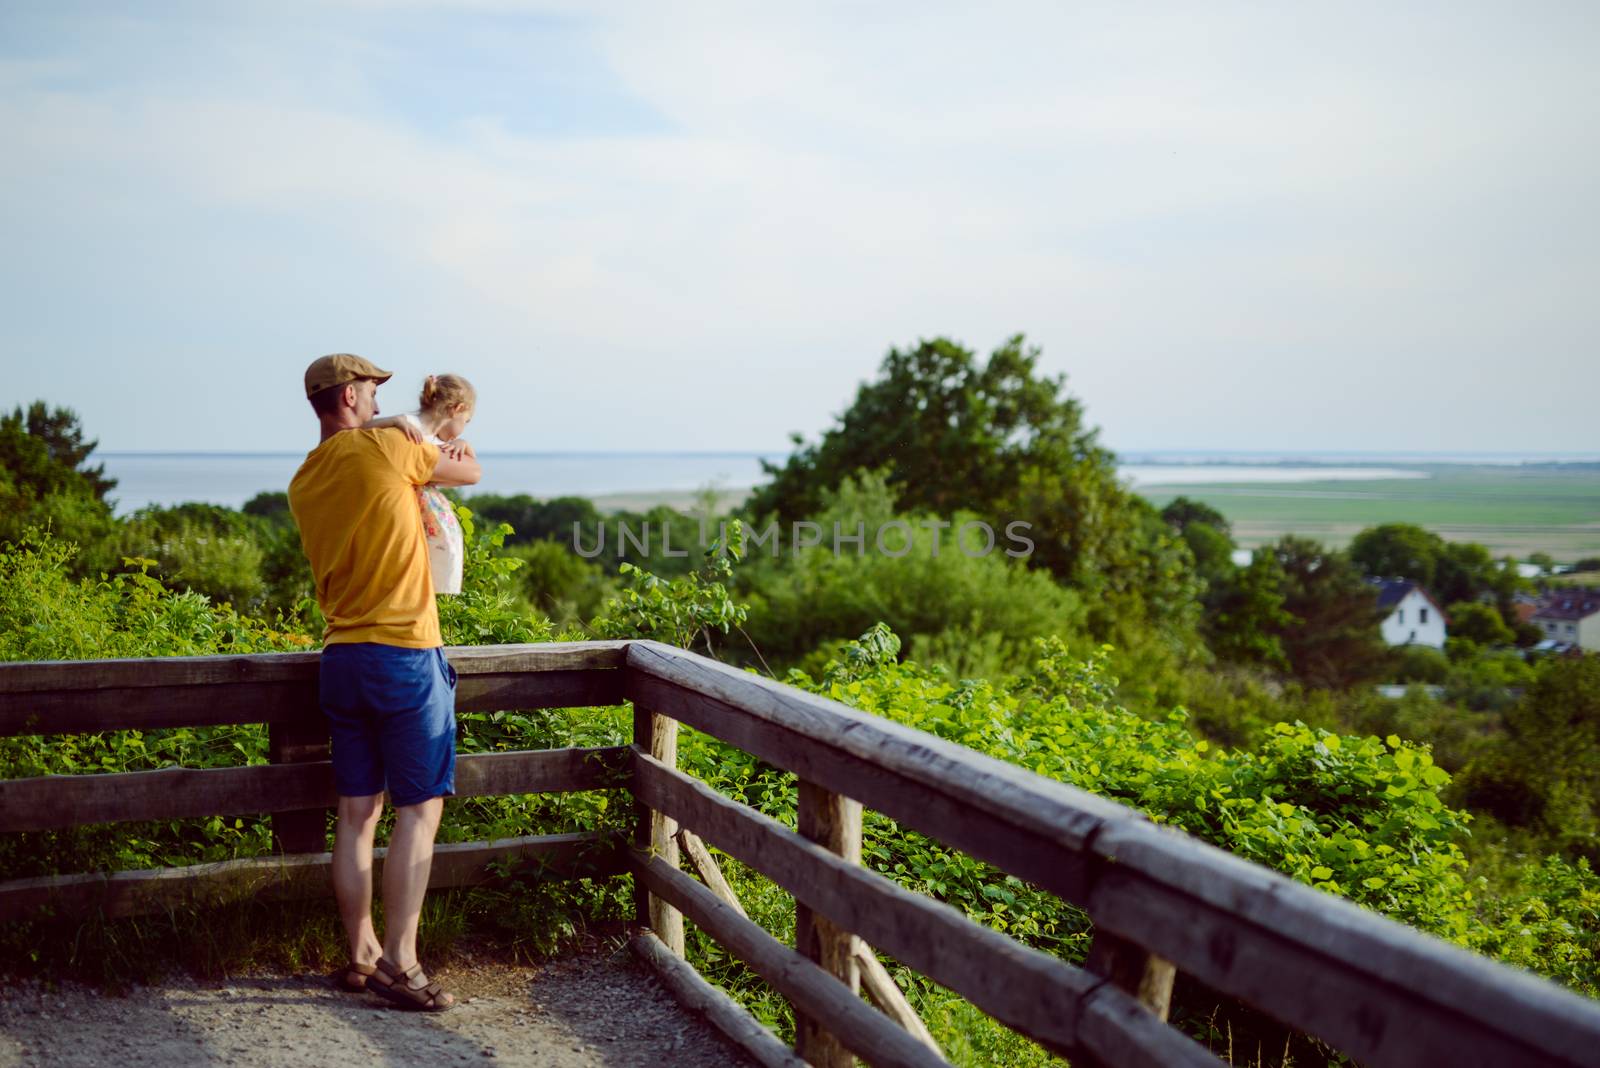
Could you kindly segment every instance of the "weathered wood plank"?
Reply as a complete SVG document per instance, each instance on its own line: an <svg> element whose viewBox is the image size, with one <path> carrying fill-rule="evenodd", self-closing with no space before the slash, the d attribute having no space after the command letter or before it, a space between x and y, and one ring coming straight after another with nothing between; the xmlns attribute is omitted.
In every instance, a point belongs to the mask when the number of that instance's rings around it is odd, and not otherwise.
<svg viewBox="0 0 1600 1068"><path fill-rule="evenodd" d="M687 828L679 827L676 835L684 856L703 883L740 916L748 918L748 914L718 865L702 841Z"/></svg>
<svg viewBox="0 0 1600 1068"><path fill-rule="evenodd" d="M42 777L0 781L0 832L37 831L95 823L237 815L300 809L324 809L337 803L329 761L310 763L207 769L174 768L141 772ZM626 747L591 748L460 755L457 759L455 794L459 797L576 791L624 786Z"/></svg>
<svg viewBox="0 0 1600 1068"><path fill-rule="evenodd" d="M656 642L633 642L628 649L628 696L828 789L849 796L899 821L1077 903L1085 899L1091 864L1083 844L1106 823L1143 820L1135 811L928 734Z"/></svg>
<svg viewBox="0 0 1600 1068"><path fill-rule="evenodd" d="M319 724L322 718L317 702L318 653L164 659L0 664L0 735L56 733L268 722ZM600 648L587 650L588 643L551 643L547 645L450 648L447 652L458 673L457 712L621 704L623 699L622 643L593 643Z"/></svg>
<svg viewBox="0 0 1600 1068"><path fill-rule="evenodd" d="M602 789L625 788L630 751L627 746L608 746L458 755L456 766L456 797L570 792Z"/></svg>
<svg viewBox="0 0 1600 1068"><path fill-rule="evenodd" d="M864 1002L820 968L781 943L756 924L741 917L697 881L639 849L631 850L632 869L653 893L669 901L804 1012L825 1021L857 1055L870 1064L906 1068L943 1065L948 1063Z"/></svg>
<svg viewBox="0 0 1600 1068"><path fill-rule="evenodd" d="M279 722L317 726L325 721L317 702L316 681L295 682L234 683L172 688L128 688L56 691L0 696L0 735L70 733L118 729L146 730L182 726L213 726L244 723ZM613 705L623 703L622 671L561 671L458 677L456 712Z"/></svg>
<svg viewBox="0 0 1600 1068"><path fill-rule="evenodd" d="M871 947L857 939L855 950L862 986L874 1004L890 1018L931 1049L942 1056L942 1052L935 1039Z"/></svg>
<svg viewBox="0 0 1600 1068"><path fill-rule="evenodd" d="M801 778L798 784L797 828L800 835L850 863L860 865L862 811L859 803ZM796 899L795 949L831 974L855 994L860 992L860 973L854 953L860 939ZM829 1032L824 1022L796 1012L796 1053L818 1068L854 1068L854 1059L839 1039Z"/></svg>
<svg viewBox="0 0 1600 1068"><path fill-rule="evenodd" d="M290 806L274 810L269 814L275 851L285 853L320 853L328 848L327 834L328 810ZM269 725L269 759L273 765L300 765L330 760L330 739L327 725L273 723Z"/></svg>
<svg viewBox="0 0 1600 1068"><path fill-rule="evenodd" d="M1098 988L1086 998L1080 1010L1080 1039L1084 1053L1073 1064L1102 1065L1108 1068L1217 1068L1225 1063L1183 1034L1163 1022L1130 995L1108 983Z"/></svg>
<svg viewBox="0 0 1600 1068"><path fill-rule="evenodd" d="M1097 931L1085 966L1089 971L1107 978L1116 986L1133 996L1159 1019L1164 1022L1168 1019L1171 995L1177 971L1171 963L1151 953L1137 944L1103 929Z"/></svg>
<svg viewBox="0 0 1600 1068"><path fill-rule="evenodd" d="M634 791L650 805L671 814L725 852L762 873L817 912L963 997L1007 1026L1024 1033L1064 1056L1070 1056L1076 1043L1077 1003L1102 981L1047 954L1024 947L999 932L978 925L953 908L902 888L878 874L846 861L773 820L723 796L706 785L635 752L633 756Z"/></svg>
<svg viewBox="0 0 1600 1068"><path fill-rule="evenodd" d="M234 683L253 684L315 682L321 652L64 661L7 662L0 665L0 694L10 695L28 692L112 688L166 688ZM575 670L584 671L622 668L628 641L617 640L446 647L446 655L460 676Z"/></svg>
<svg viewBox="0 0 1600 1068"><path fill-rule="evenodd" d="M0 920L13 920L47 907L57 914L83 914L101 910L108 918L159 913L181 906L210 907L252 898L275 900L331 896L330 853L251 858L179 868L34 878L0 883ZM594 877L621 873L627 867L616 843L601 834L579 833L437 845L430 874L430 887L472 886L496 881L495 865L507 860L518 861L528 872L551 878ZM374 880L381 883L381 866L386 850L375 850Z"/></svg>
<svg viewBox="0 0 1600 1068"><path fill-rule="evenodd" d="M642 752L670 767L676 767L678 723L637 702L633 711L633 751ZM635 845L661 859L663 863L675 870L680 866L679 848L675 836L679 826L670 817L642 802L635 791L636 809ZM636 884L635 889L636 921L655 932L667 949L681 957L685 951L685 934L682 914L665 901Z"/></svg>
<svg viewBox="0 0 1600 1068"><path fill-rule="evenodd" d="M457 712L465 712L620 705L624 703L623 688L624 682L622 670L563 670L538 671L523 674L498 672L475 675L458 675L456 706Z"/></svg>
<svg viewBox="0 0 1600 1068"><path fill-rule="evenodd" d="M1143 945L1218 990L1237 996L1296 1028L1314 1034L1365 1064L1595 1064L1600 1044L1600 1006L1535 977L1496 964L1171 831L1131 826L1108 831L1093 844L1108 861L1088 906L1097 926Z"/></svg>
<svg viewBox="0 0 1600 1068"><path fill-rule="evenodd" d="M765 1068L809 1068L806 1064L729 995L700 976L690 964L670 951L651 931L645 930L634 935L629 942L635 953L653 969L656 975L681 1004L692 1011L702 1014L730 1040Z"/></svg>

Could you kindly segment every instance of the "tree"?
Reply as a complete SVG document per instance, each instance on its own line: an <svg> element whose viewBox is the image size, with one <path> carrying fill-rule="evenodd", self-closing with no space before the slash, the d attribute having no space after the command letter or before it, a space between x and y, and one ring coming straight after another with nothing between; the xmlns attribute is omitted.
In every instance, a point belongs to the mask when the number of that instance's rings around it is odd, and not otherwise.
<svg viewBox="0 0 1600 1068"><path fill-rule="evenodd" d="M1511 644L1515 639L1515 632L1503 620L1499 612L1489 605L1476 602L1457 602L1450 605L1446 612L1451 637L1468 640L1486 646Z"/></svg>
<svg viewBox="0 0 1600 1068"><path fill-rule="evenodd" d="M135 512L121 527L113 540L119 558L153 562L153 572L170 590L202 594L218 604L230 604L244 612L257 612L265 607L268 566L264 546L272 539L265 521L218 505L194 502L168 507L149 507ZM299 554L298 535L294 535L294 553Z"/></svg>
<svg viewBox="0 0 1600 1068"><path fill-rule="evenodd" d="M1029 560L1090 597L1092 631L1102 638L1153 621L1171 633L1192 631L1197 590L1188 553L1149 504L1126 488L1118 478L1114 455L1098 442L1098 431L1086 424L1080 402L1063 392L1066 378L1038 372L1039 351L1018 335L994 351L985 363L955 342L939 337L908 350L890 349L875 380L861 385L852 404L814 445L794 435L795 450L783 465L763 464L770 479L748 501L747 514L787 523L810 518L822 509L828 492L859 471L885 468L896 512L946 518L968 510L1001 532L1012 522L1026 523L1034 548Z"/></svg>
<svg viewBox="0 0 1600 1068"><path fill-rule="evenodd" d="M87 466L87 459L98 443L85 441L76 415L71 409L49 407L42 401L35 401L25 410L20 407L0 418L0 542L15 542L30 528L48 528L61 538L82 545L85 551L71 558L80 572L91 572L106 562L94 551L112 528L111 509L104 496L116 483L104 475L103 465Z"/></svg>
<svg viewBox="0 0 1600 1068"><path fill-rule="evenodd" d="M1510 572L1513 581L1505 582L1506 569L1480 543L1444 542L1437 559L1435 585L1429 589L1441 603L1448 604L1490 598L1498 604L1504 601L1508 606L1518 586L1513 562Z"/></svg>
<svg viewBox="0 0 1600 1068"><path fill-rule="evenodd" d="M1317 686L1345 688L1380 676L1388 666L1389 656L1378 627L1384 613L1377 606L1376 592L1346 554L1329 550L1313 540L1287 535L1269 549L1283 572L1283 608L1293 620L1276 630L1293 673L1306 682Z"/></svg>
<svg viewBox="0 0 1600 1068"><path fill-rule="evenodd" d="M1289 668L1282 636L1296 620L1285 609L1285 575L1276 553L1264 548L1254 554L1248 567L1234 569L1230 577L1220 585L1207 590L1203 632L1213 653L1221 659L1257 663L1280 670Z"/></svg>
<svg viewBox="0 0 1600 1068"><path fill-rule="evenodd" d="M1375 577L1411 579L1432 590L1437 571L1439 556L1444 552L1445 541L1437 535L1413 524L1393 523L1366 529L1356 535L1349 548L1349 558L1369 575Z"/></svg>
<svg viewBox="0 0 1600 1068"><path fill-rule="evenodd" d="M1232 562L1235 546L1228 521L1220 512L1205 503L1179 495L1162 509L1161 516L1182 539L1193 557L1196 575L1203 584L1201 630L1209 649L1220 659L1262 665L1286 671L1288 665L1278 632L1292 620L1283 610L1283 573L1271 551L1256 552L1245 568Z"/></svg>
<svg viewBox="0 0 1600 1068"><path fill-rule="evenodd" d="M1488 747L1464 774L1462 788L1465 801L1510 824L1534 829L1569 851L1596 859L1596 835L1600 830L1600 684L1600 658L1587 656L1548 661L1522 699L1505 714L1506 738L1502 744Z"/></svg>
<svg viewBox="0 0 1600 1068"><path fill-rule="evenodd" d="M1412 524L1386 524L1361 531L1351 542L1349 557L1370 576L1411 579L1422 585L1442 604L1491 600L1508 626L1514 626L1516 618L1514 603L1516 593L1531 587L1518 573L1514 559L1495 559L1486 547L1476 543L1447 541L1438 535Z"/></svg>
<svg viewBox="0 0 1600 1068"><path fill-rule="evenodd" d="M1171 501L1160 513L1162 518L1185 543L1194 559L1196 573L1211 590L1232 580L1236 567L1232 559L1234 548L1230 524L1218 511L1206 504L1180 496Z"/></svg>
<svg viewBox="0 0 1600 1068"><path fill-rule="evenodd" d="M492 494L474 494L464 502L478 515L491 522L510 524L514 532L508 539L508 544L520 544L536 540L548 540L573 545L573 528L576 523L586 543L593 540L602 516L588 498L569 496L557 497L542 501L525 494L507 496Z"/></svg>
<svg viewBox="0 0 1600 1068"><path fill-rule="evenodd" d="M1180 532L1186 531L1192 524L1203 524L1231 537L1231 524L1218 510L1203 502L1180 495L1168 503L1161 511L1161 517Z"/></svg>

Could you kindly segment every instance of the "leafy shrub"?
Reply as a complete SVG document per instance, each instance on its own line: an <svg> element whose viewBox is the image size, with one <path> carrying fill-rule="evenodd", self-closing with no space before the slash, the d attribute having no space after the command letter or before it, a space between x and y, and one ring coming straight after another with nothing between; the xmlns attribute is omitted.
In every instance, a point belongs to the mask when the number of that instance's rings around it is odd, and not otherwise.
<svg viewBox="0 0 1600 1068"><path fill-rule="evenodd" d="M1429 684L1442 684L1450 670L1450 662L1443 652L1428 646L1418 645L1407 645L1400 650L1398 666L1394 677L1397 682L1413 682Z"/></svg>
<svg viewBox="0 0 1600 1068"><path fill-rule="evenodd" d="M252 521L227 509L205 509L217 514L210 516L194 514L194 505L179 509L149 509L136 514L123 526L118 542L123 557L152 559L154 574L172 589L202 594L217 604L231 604L245 613L261 608L268 590L264 576L266 557Z"/></svg>
<svg viewBox="0 0 1600 1068"><path fill-rule="evenodd" d="M999 673L1026 663L1030 639L1040 633L1078 634L1085 630L1085 608L1079 596L1055 583L1046 571L1032 570L1004 554L1002 541L988 555L968 556L954 544L950 531L944 531L936 553L934 531L919 524L922 517L896 513L882 474L865 474L826 494L826 507L813 519L823 530L823 543L777 560L755 555L741 573L740 588L751 602L751 638L770 664L795 664L826 640L847 640L880 621L906 635L920 660L946 663L958 673ZM872 543L878 528L897 519L910 527L909 548L902 557L878 553ZM866 530L865 552L846 545L835 553L831 538L836 523L844 536L856 533L858 523ZM901 534L888 533L884 542L893 551L900 551ZM954 529L975 516L960 512L951 518Z"/></svg>
<svg viewBox="0 0 1600 1068"><path fill-rule="evenodd" d="M555 541L536 540L510 546L507 554L522 561L520 591L530 602L559 623L575 623L593 618L612 589L603 571L598 565L579 556L566 545Z"/></svg>
<svg viewBox="0 0 1600 1068"><path fill-rule="evenodd" d="M500 552L512 528L503 522L480 532L469 508L458 504L454 506L461 525L465 544L465 555L461 593L438 597L439 622L445 645L514 644L550 640L554 631L548 619L529 612L516 595L512 575L523 566L523 561Z"/></svg>

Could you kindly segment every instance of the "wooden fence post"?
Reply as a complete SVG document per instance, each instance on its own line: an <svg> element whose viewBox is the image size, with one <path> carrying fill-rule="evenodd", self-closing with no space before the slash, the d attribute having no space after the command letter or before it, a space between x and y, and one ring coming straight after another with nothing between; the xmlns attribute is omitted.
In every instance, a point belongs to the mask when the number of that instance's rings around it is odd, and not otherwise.
<svg viewBox="0 0 1600 1068"><path fill-rule="evenodd" d="M330 752L328 732L324 724L270 722L268 726L269 736L269 761L273 764L305 763L328 760ZM274 848L281 853L290 854L327 852L327 808L274 812L270 814Z"/></svg>
<svg viewBox="0 0 1600 1068"><path fill-rule="evenodd" d="M650 928L670 951L680 957L685 954L683 917L680 911L648 892L636 879L635 902L636 922ZM676 768L678 722L634 704L634 744L643 752L670 767ZM640 849L647 850L675 869L680 865L680 851L676 837L677 821L638 803L635 843Z"/></svg>
<svg viewBox="0 0 1600 1068"><path fill-rule="evenodd" d="M1096 931L1086 966L1089 971L1107 978L1114 985L1132 995L1162 1021L1167 1021L1176 969L1172 963L1125 939L1105 931Z"/></svg>
<svg viewBox="0 0 1600 1068"><path fill-rule="evenodd" d="M861 863L862 806L856 802L802 779L798 783L797 825L800 834L851 862ZM795 936L796 950L844 983L853 994L859 996L860 978L856 935L841 929L797 900ZM817 1068L854 1068L855 1056L817 1021L796 1012L796 1053Z"/></svg>

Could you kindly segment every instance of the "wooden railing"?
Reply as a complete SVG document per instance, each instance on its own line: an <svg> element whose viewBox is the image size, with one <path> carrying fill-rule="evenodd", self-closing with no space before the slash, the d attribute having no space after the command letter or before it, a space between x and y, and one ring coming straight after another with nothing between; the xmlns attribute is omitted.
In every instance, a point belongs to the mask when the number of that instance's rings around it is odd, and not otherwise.
<svg viewBox="0 0 1600 1068"><path fill-rule="evenodd" d="M813 1064L946 1064L877 961L880 950L1075 1064L1156 1065L1217 1064L1210 1053L1163 1022L1174 970L1185 972L1370 1065L1591 1065L1600 1061L1600 1007L1552 984L1475 956L1146 821L1136 812L941 739L665 645L643 641L454 649L460 711L633 704L633 746L461 756L456 787L460 796L628 788L638 805L638 828L632 844L579 833L440 847L432 885L465 885L489 879L507 857L537 863L546 876L633 873L638 890L639 950L671 988L767 1064L798 1064L797 1057L682 961L684 916L763 977L795 1007L800 1055ZM13 918L45 903L125 914L247 894L303 895L328 892L323 810L334 800L315 698L316 654L0 666L0 734L24 734L249 722L272 724L275 764L260 767L55 777L0 782L0 831L38 830L92 822L271 812L287 855L152 872L70 875L0 883L0 918ZM1095 944L1084 969L1019 943L859 865L861 805L1084 907L1095 924ZM721 794L675 768L677 723L688 724L799 777L797 831ZM796 946L785 945L743 915L701 839L763 874L796 899ZM680 847L701 880L680 871Z"/></svg>

